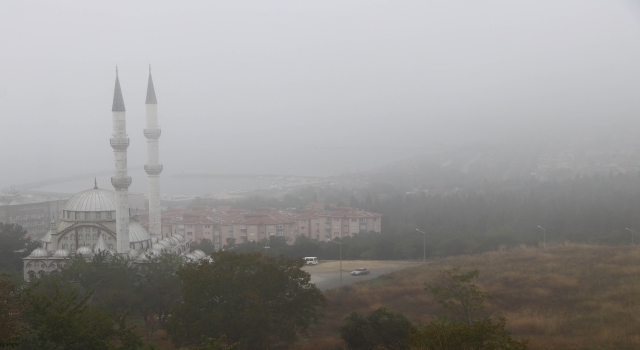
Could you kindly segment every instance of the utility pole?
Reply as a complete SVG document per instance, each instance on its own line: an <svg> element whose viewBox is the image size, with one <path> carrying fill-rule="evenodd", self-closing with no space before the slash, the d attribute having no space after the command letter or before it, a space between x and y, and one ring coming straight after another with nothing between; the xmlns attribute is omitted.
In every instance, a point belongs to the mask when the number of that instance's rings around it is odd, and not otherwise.
<svg viewBox="0 0 640 350"><path fill-rule="evenodd" d="M423 243L423 262L426 262L426 232L422 231L418 229L416 229L417 231L422 233L424 234Z"/></svg>
<svg viewBox="0 0 640 350"><path fill-rule="evenodd" d="M631 232L631 245L635 244L634 243L634 241L633 237L635 232L632 230L628 228L624 228L627 230Z"/></svg>
<svg viewBox="0 0 640 350"><path fill-rule="evenodd" d="M339 248L340 267L340 285L342 288L343 283L342 278L342 265L341 248L341 242L334 241L329 239L328 239L325 241L336 243L340 245Z"/></svg>
<svg viewBox="0 0 640 350"><path fill-rule="evenodd" d="M546 229L540 226L537 227L543 230L543 249L546 248Z"/></svg>

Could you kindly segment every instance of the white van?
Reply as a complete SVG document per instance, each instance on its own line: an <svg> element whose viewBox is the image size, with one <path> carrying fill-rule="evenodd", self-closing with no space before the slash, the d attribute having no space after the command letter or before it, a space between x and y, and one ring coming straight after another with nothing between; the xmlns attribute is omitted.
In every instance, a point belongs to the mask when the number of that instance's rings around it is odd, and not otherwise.
<svg viewBox="0 0 640 350"><path fill-rule="evenodd" d="M316 265L318 264L318 260L317 257L305 257L304 260L306 261L306 265Z"/></svg>

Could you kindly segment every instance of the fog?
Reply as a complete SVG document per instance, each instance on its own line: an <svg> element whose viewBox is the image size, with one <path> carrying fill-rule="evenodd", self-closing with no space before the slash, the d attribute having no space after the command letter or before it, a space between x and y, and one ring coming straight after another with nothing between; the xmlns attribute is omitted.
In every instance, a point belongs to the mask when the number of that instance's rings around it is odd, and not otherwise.
<svg viewBox="0 0 640 350"><path fill-rule="evenodd" d="M427 152L435 146L461 144L477 140L523 142L566 133L630 133L640 125L640 8L631 1L364 1L231 1L199 2L0 1L0 110L2 114L0 145L0 189L9 185L108 170L113 168L113 153L108 141L111 134L111 113L116 63L127 110L130 168L146 163L146 142L142 133L148 68L151 63L162 130L160 149L165 176L182 173L262 173L320 175L375 168L402 158Z"/></svg>

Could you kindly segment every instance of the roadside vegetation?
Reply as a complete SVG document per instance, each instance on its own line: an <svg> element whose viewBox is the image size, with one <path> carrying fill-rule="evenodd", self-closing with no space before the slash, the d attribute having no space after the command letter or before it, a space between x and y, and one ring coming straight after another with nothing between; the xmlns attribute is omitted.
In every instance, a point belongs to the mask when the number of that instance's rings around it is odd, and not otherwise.
<svg viewBox="0 0 640 350"><path fill-rule="evenodd" d="M637 349L640 345L640 336L637 332L637 326L640 322L640 302L637 298L640 288L640 247L634 246L619 247L576 244L560 244L543 249L523 246L507 251L498 251L475 255L452 257L434 261L419 267L409 268L351 286L326 292L328 302L324 319L310 333L299 348L309 350L316 349L347 348L340 336L340 329L353 312L366 315L381 307L400 313L414 324L430 324L439 320L444 316L454 316L424 288L437 282L442 278L442 270L481 271L474 283L480 291L492 295L482 303L484 309L475 311L476 319L492 318L494 330L501 318L505 318L504 328L514 339L529 340L527 349Z"/></svg>

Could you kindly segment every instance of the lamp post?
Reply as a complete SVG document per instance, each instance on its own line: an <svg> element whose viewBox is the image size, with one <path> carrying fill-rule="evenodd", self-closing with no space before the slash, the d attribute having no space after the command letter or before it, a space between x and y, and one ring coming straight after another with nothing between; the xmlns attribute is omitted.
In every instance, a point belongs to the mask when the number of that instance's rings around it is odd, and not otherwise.
<svg viewBox="0 0 640 350"><path fill-rule="evenodd" d="M543 230L543 249L546 248L546 229L540 226L537 227Z"/></svg>
<svg viewBox="0 0 640 350"><path fill-rule="evenodd" d="M325 240L328 242L331 242L339 244L339 248L340 266L340 286L342 286L342 266L341 249L341 242L334 241L329 239Z"/></svg>
<svg viewBox="0 0 640 350"><path fill-rule="evenodd" d="M633 238L634 232L634 231L628 228L624 228L627 230L630 232L631 232L631 243L633 246L634 242Z"/></svg>
<svg viewBox="0 0 640 350"><path fill-rule="evenodd" d="M265 248L264 246L265 250L265 255L267 255L267 252L269 248L270 250L269 239L270 238L267 238Z"/></svg>
<svg viewBox="0 0 640 350"><path fill-rule="evenodd" d="M426 232L422 231L418 229L415 230L424 234L423 243L423 262L426 262Z"/></svg>

